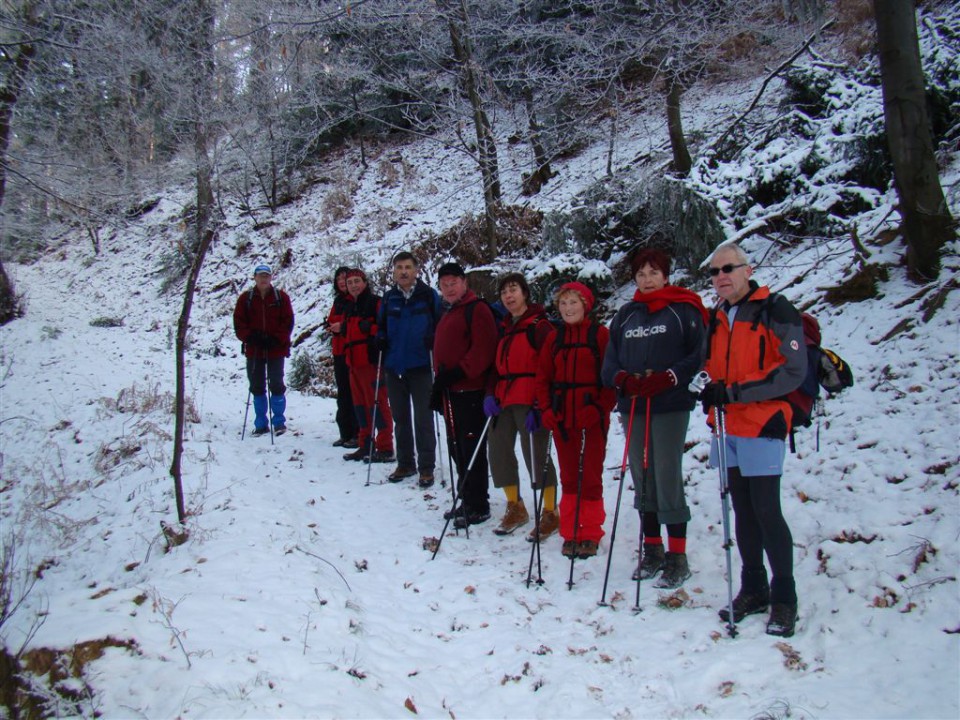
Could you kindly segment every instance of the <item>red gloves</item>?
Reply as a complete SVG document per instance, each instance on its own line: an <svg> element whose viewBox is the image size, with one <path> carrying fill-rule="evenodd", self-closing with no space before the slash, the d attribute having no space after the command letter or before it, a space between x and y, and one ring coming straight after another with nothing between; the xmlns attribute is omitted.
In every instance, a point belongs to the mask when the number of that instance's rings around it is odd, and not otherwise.
<svg viewBox="0 0 960 720"><path fill-rule="evenodd" d="M599 407L593 404L588 404L576 410L575 418L576 422L576 429L586 429L598 424L601 420L601 411Z"/></svg>
<svg viewBox="0 0 960 720"><path fill-rule="evenodd" d="M638 387L637 394L644 398L653 397L665 391L670 389L676 385L676 379L673 373L669 370L654 373L638 379Z"/></svg>
<svg viewBox="0 0 960 720"><path fill-rule="evenodd" d="M621 392L625 397L633 397L639 394L642 381L640 377L631 374L621 369L614 378L614 384Z"/></svg>
<svg viewBox="0 0 960 720"><path fill-rule="evenodd" d="M541 422L543 427L553 432L557 432L559 429L559 425L556 416L552 410L549 409L542 412L541 417Z"/></svg>

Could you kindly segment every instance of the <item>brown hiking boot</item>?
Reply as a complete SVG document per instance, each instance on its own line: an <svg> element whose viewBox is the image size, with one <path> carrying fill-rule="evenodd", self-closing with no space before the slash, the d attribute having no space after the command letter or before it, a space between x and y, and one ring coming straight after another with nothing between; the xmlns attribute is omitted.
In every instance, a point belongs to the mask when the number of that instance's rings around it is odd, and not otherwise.
<svg viewBox="0 0 960 720"><path fill-rule="evenodd" d="M590 540L586 540L581 542L580 541L577 551L577 558L584 559L595 557L598 551L598 542Z"/></svg>
<svg viewBox="0 0 960 720"><path fill-rule="evenodd" d="M514 502L508 502L505 514L498 527L493 532L498 535L504 535L511 534L519 527L527 523L529 519L529 515L522 500Z"/></svg>
<svg viewBox="0 0 960 720"><path fill-rule="evenodd" d="M555 510L551 511L544 511L541 515L539 527L531 530L526 539L529 542L536 542L538 533L540 541L545 540L557 531L559 527L559 513Z"/></svg>
<svg viewBox="0 0 960 720"><path fill-rule="evenodd" d="M572 540L567 540L563 543L561 551L564 557L576 557L578 550L578 543Z"/></svg>

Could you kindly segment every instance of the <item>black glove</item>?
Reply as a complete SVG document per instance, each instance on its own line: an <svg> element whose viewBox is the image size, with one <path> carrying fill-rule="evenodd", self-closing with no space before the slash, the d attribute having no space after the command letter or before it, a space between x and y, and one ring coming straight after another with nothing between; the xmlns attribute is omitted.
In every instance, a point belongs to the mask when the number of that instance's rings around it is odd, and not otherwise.
<svg viewBox="0 0 960 720"><path fill-rule="evenodd" d="M386 353L389 345L389 342L387 338L379 335L372 339L372 343L375 350L379 353Z"/></svg>
<svg viewBox="0 0 960 720"><path fill-rule="evenodd" d="M431 352L433 351L434 343L434 337L432 334L424 335L424 345L426 349Z"/></svg>
<svg viewBox="0 0 960 720"><path fill-rule="evenodd" d="M705 414L708 414L711 408L715 406L722 406L728 403L728 397L726 388L722 383L712 382L705 386L700 395L700 400Z"/></svg>
<svg viewBox="0 0 960 720"><path fill-rule="evenodd" d="M464 372L459 366L449 369L444 369L437 372L433 385L435 391L438 390L441 392L448 390L451 386L466 377Z"/></svg>
<svg viewBox="0 0 960 720"><path fill-rule="evenodd" d="M246 343L250 345L257 347L263 348L267 347L266 343L269 337L262 331L254 330L249 333Z"/></svg>
<svg viewBox="0 0 960 720"><path fill-rule="evenodd" d="M443 413L444 407L444 392L435 385L432 389L430 394L429 405L432 410L438 413Z"/></svg>

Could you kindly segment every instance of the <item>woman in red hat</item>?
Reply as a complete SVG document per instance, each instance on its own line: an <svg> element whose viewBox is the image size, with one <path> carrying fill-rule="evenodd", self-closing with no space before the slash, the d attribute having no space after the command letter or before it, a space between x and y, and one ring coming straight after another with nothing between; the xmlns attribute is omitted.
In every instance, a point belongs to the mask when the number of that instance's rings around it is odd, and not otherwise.
<svg viewBox="0 0 960 720"><path fill-rule="evenodd" d="M602 536L605 517L602 490L602 473L610 413L616 403L615 390L603 386L600 377L603 359L609 339L609 330L588 316L594 305L594 297L590 289L580 282L569 282L560 287L556 297L556 304L564 324L548 335L541 349L535 384L537 404L542 410L543 426L553 431L558 456L562 494L560 505L560 534L564 540L562 550L564 556L586 558L595 556Z"/></svg>

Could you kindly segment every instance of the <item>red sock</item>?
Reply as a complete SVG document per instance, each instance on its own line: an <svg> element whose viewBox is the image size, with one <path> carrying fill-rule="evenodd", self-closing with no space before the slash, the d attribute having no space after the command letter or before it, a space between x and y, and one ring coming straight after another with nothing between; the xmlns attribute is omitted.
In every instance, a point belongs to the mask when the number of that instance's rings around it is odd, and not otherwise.
<svg viewBox="0 0 960 720"><path fill-rule="evenodd" d="M652 537L647 537L645 536L643 541L645 545L662 546L664 542L660 536Z"/></svg>
<svg viewBox="0 0 960 720"><path fill-rule="evenodd" d="M668 550L673 553L680 554L685 554L686 538L668 537Z"/></svg>

